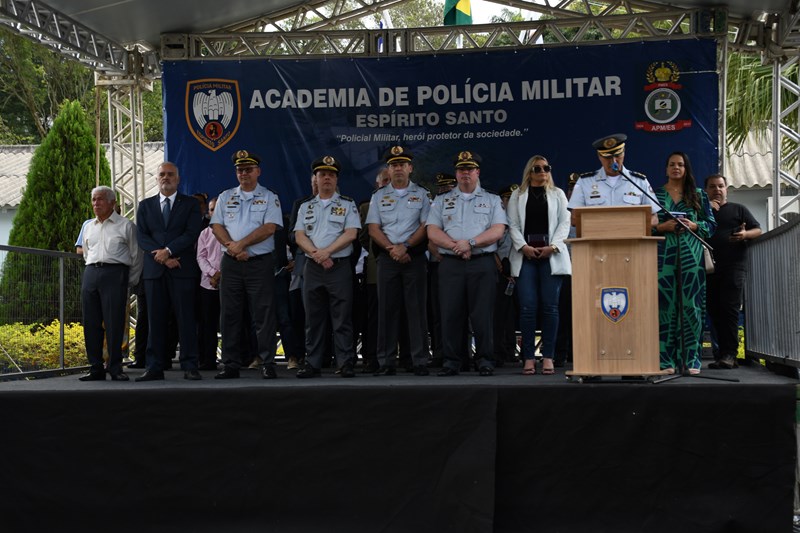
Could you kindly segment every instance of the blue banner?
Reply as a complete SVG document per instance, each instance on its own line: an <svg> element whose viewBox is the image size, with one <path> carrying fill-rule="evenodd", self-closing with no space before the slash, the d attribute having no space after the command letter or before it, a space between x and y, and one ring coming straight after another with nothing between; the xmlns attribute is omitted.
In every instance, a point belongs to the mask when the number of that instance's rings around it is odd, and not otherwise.
<svg viewBox="0 0 800 533"><path fill-rule="evenodd" d="M341 192L360 201L369 198L386 149L400 143L415 155L413 181L430 186L438 172L453 173L453 157L463 149L482 155L481 183L494 191L520 181L524 164L534 153L548 157L557 185L564 187L570 173L591 171L601 167L591 141L617 131L628 134L625 167L647 174L654 186L664 183L667 154L677 150L689 153L700 186L705 176L718 170L718 135L719 93L715 40L682 40L674 41L425 56L362 59L206 61L166 62L163 66L166 158L179 166L183 193L206 192L212 195L237 184L230 156L243 148L263 158L261 183L278 193L286 211L294 199L310 193L311 161L328 154L343 162L339 183Z"/></svg>

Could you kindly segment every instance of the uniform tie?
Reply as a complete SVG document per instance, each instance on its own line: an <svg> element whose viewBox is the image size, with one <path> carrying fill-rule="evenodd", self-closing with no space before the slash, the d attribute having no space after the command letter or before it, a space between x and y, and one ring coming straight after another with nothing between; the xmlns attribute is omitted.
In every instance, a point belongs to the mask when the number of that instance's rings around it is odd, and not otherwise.
<svg viewBox="0 0 800 533"><path fill-rule="evenodd" d="M170 213L170 199L166 198L163 204L162 213L163 218L165 226L168 224L169 217Z"/></svg>

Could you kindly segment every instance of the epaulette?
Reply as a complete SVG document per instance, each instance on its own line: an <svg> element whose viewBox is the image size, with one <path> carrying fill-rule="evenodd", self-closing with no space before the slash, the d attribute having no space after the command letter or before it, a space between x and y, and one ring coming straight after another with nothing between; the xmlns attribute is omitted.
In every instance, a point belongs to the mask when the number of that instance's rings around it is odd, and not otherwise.
<svg viewBox="0 0 800 533"><path fill-rule="evenodd" d="M592 176L596 174L596 171L588 171L590 172L586 172L578 174L578 178L580 179L581 178L588 177Z"/></svg>
<svg viewBox="0 0 800 533"><path fill-rule="evenodd" d="M645 179L646 179L646 175L640 172L631 170L630 173L632 175L638 178Z"/></svg>
<svg viewBox="0 0 800 533"><path fill-rule="evenodd" d="M278 193L277 193L271 189L267 188L267 192L268 191L273 194L273 195L278 196Z"/></svg>
<svg viewBox="0 0 800 533"><path fill-rule="evenodd" d="M499 194L493 190L491 190L487 188L482 188L483 191L489 194L491 194L499 196Z"/></svg>
<svg viewBox="0 0 800 533"><path fill-rule="evenodd" d="M355 201L353 198L346 196L340 194L340 198L343 200L348 201L355 203Z"/></svg>
<svg viewBox="0 0 800 533"><path fill-rule="evenodd" d="M387 186L391 183L387 184L383 186L382 186L375 190L375 194L376 193L387 187Z"/></svg>

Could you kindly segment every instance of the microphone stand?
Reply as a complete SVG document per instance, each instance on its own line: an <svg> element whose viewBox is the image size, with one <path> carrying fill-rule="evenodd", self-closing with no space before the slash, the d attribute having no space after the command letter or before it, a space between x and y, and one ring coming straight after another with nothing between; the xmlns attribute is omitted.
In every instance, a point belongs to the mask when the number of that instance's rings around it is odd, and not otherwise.
<svg viewBox="0 0 800 533"><path fill-rule="evenodd" d="M666 214L668 219L673 219L682 228L679 233L684 231L693 237L704 248L713 256L713 248L703 239L688 227L688 225L681 219L675 216L653 195L640 186L625 172L624 167L618 166L615 161L613 169L618 171L623 178L641 192ZM686 376L687 377L734 382L739 382L740 380L736 378L726 378L710 376L696 375L690 374L686 368L679 374L676 368L676 373L663 378L651 381L655 384L666 382ZM678 315L680 332L683 332L682 276L680 266L680 238L678 241L678 262L677 288L679 295L679 311ZM681 354L684 350L683 339L681 336Z"/></svg>

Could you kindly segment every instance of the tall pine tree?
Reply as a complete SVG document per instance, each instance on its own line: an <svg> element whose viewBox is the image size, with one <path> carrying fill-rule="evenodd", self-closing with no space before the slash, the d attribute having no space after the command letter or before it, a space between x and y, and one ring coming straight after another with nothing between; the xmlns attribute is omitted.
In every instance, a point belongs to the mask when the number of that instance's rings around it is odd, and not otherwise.
<svg viewBox="0 0 800 533"><path fill-rule="evenodd" d="M92 216L90 193L95 184L95 138L84 111L78 102L66 101L48 134L34 154L28 173L27 184L9 236L9 245L55 251L73 251L76 238L84 221ZM48 323L58 316L58 263L55 259L22 253L9 253L4 263L0 285L0 323ZM66 317L73 320L80 317L79 299L80 277L79 261L73 260L65 273L68 289ZM110 184L110 169L104 154L101 150L100 184Z"/></svg>

